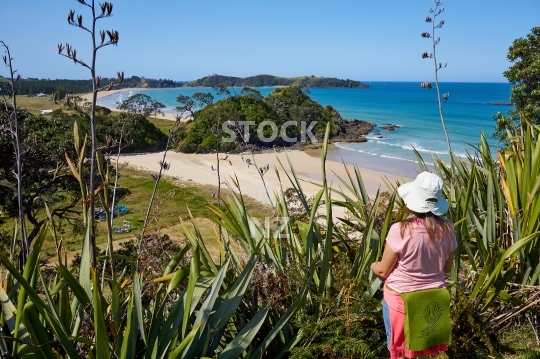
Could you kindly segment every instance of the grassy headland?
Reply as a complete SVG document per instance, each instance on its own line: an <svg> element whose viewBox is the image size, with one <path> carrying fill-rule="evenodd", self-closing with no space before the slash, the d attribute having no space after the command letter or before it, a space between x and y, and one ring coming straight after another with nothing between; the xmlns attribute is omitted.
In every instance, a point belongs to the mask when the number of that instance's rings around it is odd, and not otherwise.
<svg viewBox="0 0 540 359"><path fill-rule="evenodd" d="M204 77L187 83L183 86L196 87L215 87L220 85L224 85L228 87L255 87L278 86L297 86L311 88L368 88L369 86L358 81L347 79L346 80L329 77L303 76L287 78L264 74L244 78L229 76L217 75L213 75Z"/></svg>

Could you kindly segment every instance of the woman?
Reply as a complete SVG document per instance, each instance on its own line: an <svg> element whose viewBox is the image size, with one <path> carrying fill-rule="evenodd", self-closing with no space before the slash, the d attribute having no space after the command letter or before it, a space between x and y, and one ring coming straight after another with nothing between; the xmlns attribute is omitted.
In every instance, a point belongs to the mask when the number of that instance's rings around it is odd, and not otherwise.
<svg viewBox="0 0 540 359"><path fill-rule="evenodd" d="M391 359L404 358L426 358L439 352L448 350L448 343L436 345L419 351L411 350L405 346L404 313L404 303L400 293L407 293L436 288L445 288L445 275L450 272L453 262L453 253L457 245L452 223L442 217L450 205L442 196L443 182L437 175L427 172L421 172L413 182L407 183L398 188L398 193L405 203L408 210L404 220L391 226L386 239L386 244L381 261L372 264L371 268L376 275L385 281L384 290L383 313Z"/></svg>

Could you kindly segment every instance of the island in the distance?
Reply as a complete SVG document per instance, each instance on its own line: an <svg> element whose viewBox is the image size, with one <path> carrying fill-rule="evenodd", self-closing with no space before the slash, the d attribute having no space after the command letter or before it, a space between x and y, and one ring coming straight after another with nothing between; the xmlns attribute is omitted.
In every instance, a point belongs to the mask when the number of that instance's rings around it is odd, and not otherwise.
<svg viewBox="0 0 540 359"><path fill-rule="evenodd" d="M347 79L346 80L330 77L303 76L291 78L285 78L264 74L243 78L213 74L187 83L183 86L192 87L214 87L223 85L227 87L260 87L283 86L297 86L307 88L368 88L369 86L358 81Z"/></svg>

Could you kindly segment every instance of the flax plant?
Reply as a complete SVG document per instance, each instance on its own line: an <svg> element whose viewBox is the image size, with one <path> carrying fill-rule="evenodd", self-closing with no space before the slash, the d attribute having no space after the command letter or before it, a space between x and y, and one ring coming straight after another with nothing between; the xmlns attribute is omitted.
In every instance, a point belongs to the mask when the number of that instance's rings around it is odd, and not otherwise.
<svg viewBox="0 0 540 359"><path fill-rule="evenodd" d="M112 83L102 86L101 81L101 77L97 75L96 64L98 50L109 45L117 45L119 40L119 35L118 31L112 30L102 30L98 33L96 27L97 21L112 16L113 4L108 2L101 3L98 7L94 0L89 1L81 0L77 0L78 3L88 8L91 14L90 19L90 25L83 24L83 15L78 15L75 18L75 10L69 10L67 17L68 24L78 28L88 33L92 41L91 56L90 62L86 62L77 56L77 51L73 46L68 43L58 45L58 54L59 54L88 69L91 75L93 88L91 102L81 104L80 101L73 100L68 97L66 103L84 116L89 119L91 128L91 140L90 173L88 188L88 198L84 197L84 201L88 203L91 216L86 224L88 226L91 244L91 260L93 269L97 266L95 235L95 230L93 224L93 219L95 204L95 196L96 192L100 187L95 184L96 176L97 145L96 128L96 121L95 112L98 92L103 90L110 91L114 86L123 83L124 74L120 72L117 73L117 84Z"/></svg>
<svg viewBox="0 0 540 359"><path fill-rule="evenodd" d="M455 223L459 246L455 254L455 262L451 278L453 282L459 283L466 291L469 305L479 305L482 314L487 318L493 313L495 303L500 302L506 303L503 308L511 308L491 323L495 325L512 317L527 305L527 298L519 298L514 295L520 287L538 285L540 274L540 256L537 249L540 238L540 223L538 219L540 212L540 145L540 128L530 125L517 136L511 137L510 146L497 152L497 159L493 158L488 144L483 134L475 156L469 155L467 159L457 160L453 163L454 171L439 158L435 158L435 168L441 177L450 179L455 186L446 185L445 189L446 195L454 201L447 215ZM422 157L417 153L418 159L423 163Z"/></svg>
<svg viewBox="0 0 540 359"><path fill-rule="evenodd" d="M140 253L141 247L144 240L144 237L153 203L156 194L157 188L162 176L163 171L170 169L170 164L166 162L166 157L170 147L171 143L171 139L175 130L177 129L182 119L180 115L176 115L175 118L175 122L173 126L170 130L162 160L159 161L160 169L157 175L152 175L154 182L154 187L149 202L142 228L140 237L139 237L137 246ZM136 269L139 270L140 261L138 257L137 260Z"/></svg>
<svg viewBox="0 0 540 359"><path fill-rule="evenodd" d="M431 23L432 27L431 32L423 32L421 36L432 40L432 52L428 54L427 52L422 53L422 58L432 58L434 63L435 84L436 86L438 103L439 113L448 148L449 154L452 160L452 151L449 136L447 131L443 114L443 108L439 84L438 75L439 70L447 67L447 63L437 62L436 52L436 48L440 41L440 37L435 37L435 30L442 28L446 21L441 20L436 24L437 17L441 15L445 8L441 6L442 2L438 0L434 0L435 8L430 8L429 12L433 15L431 16L427 16L425 20L427 23ZM424 88L431 89L432 86L430 82L425 82L420 85ZM446 102L450 97L450 93L444 93L442 96Z"/></svg>
<svg viewBox="0 0 540 359"><path fill-rule="evenodd" d="M88 228L84 238L79 278L75 277L64 262L60 261L56 269L56 277L50 282L45 281L39 266L40 249L45 239L45 230L40 233L23 273L19 272L5 255L0 253L0 262L19 284L7 291L1 286L0 294L3 304L2 324L12 332L12 337L4 338L2 344L13 357L49 358L55 356L74 358L81 356L100 358L121 357L174 358L213 357L223 358L260 358L265 353L275 358L285 357L289 349L301 342L302 335L291 327L290 321L306 300L315 295L329 282L334 243L327 243L333 231L326 231L326 237L321 235L322 228L332 228L332 216L319 217L317 210L323 194L328 198L328 189L325 183L313 204L307 207L310 214L308 222L287 225L274 231L259 226L247 212L241 196L233 195L222 208L214 207L219 223L227 229L227 234L242 244L242 252L229 252L222 265L215 264L196 225L191 228L182 224L187 243L170 261L159 278L153 280L158 286L149 304L143 300L144 283L134 265L130 274L123 272L108 282L111 294L106 296L101 291L96 270L91 265L91 242ZM287 274L292 257L298 259L304 272L303 279L282 305L277 305L282 299L279 287L288 283ZM250 289L255 275L267 278L275 289L261 297ZM327 214L331 212L331 202L326 201ZM286 212L286 204L281 200L281 208ZM291 177L296 187L301 184ZM302 259L307 252L306 262Z"/></svg>
<svg viewBox="0 0 540 359"><path fill-rule="evenodd" d="M274 203L270 195L264 176L269 169L269 165L258 167L254 153L248 144L249 140L249 134L246 135L241 132L239 127L235 121L228 121L228 123L240 138L248 153L250 158L244 158L242 155L242 160L248 164L248 168L252 164L260 177L262 183L265 190L266 195L274 211L276 210Z"/></svg>
<svg viewBox="0 0 540 359"><path fill-rule="evenodd" d="M109 219L110 225L106 228L108 228L108 243L106 249L106 255L112 251L112 229L114 229L114 217L116 202L116 195L118 186L119 170L119 160L122 149L122 145L124 134L125 123L125 119L121 121L120 137L117 143L118 148L115 160L115 176L113 188L112 198L110 206L103 206L109 209ZM102 270L101 285L102 291L104 286L105 275L107 260L104 260ZM114 272L114 269L111 271Z"/></svg>
<svg viewBox="0 0 540 359"><path fill-rule="evenodd" d="M22 141L20 131L20 123L17 104L17 83L21 78L20 73L15 77L17 70L13 69L12 57L8 46L2 40L0 43L8 55L3 56L3 62L9 69L9 83L10 89L7 94L7 98L3 88L0 85L0 91L8 118L6 119L6 123L0 127L11 135L13 143L16 163L15 164L15 174L17 181L17 189L18 219L20 228L21 240L20 239L21 246L20 262L21 269L25 265L29 250L27 239L26 224L24 209L22 189L23 166L22 166L24 151L22 147Z"/></svg>
<svg viewBox="0 0 540 359"><path fill-rule="evenodd" d="M379 190L374 197L369 196L363 181L360 169L354 165L354 174L344 165L347 175L346 179L337 176L344 189L333 191L340 197L335 200L335 204L346 209L349 216L339 220L349 229L348 233L342 230L336 233L342 240L351 243L350 234L361 234L351 270L351 275L359 283L366 281L370 284L366 293L372 296L376 295L377 291L381 284L380 280L369 270L370 264L378 260L382 253L386 236L392 223L400 219L403 215L403 208L396 207L396 191L389 182L387 186L389 191L384 194Z"/></svg>

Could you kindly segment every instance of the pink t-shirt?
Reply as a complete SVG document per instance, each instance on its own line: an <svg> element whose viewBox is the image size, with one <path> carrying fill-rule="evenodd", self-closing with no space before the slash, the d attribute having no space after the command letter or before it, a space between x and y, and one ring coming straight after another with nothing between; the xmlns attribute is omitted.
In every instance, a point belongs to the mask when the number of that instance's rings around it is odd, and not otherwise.
<svg viewBox="0 0 540 359"><path fill-rule="evenodd" d="M392 225L386 238L386 242L395 253L399 256L397 264L386 280L386 284L395 291L401 293L426 289L439 288L445 287L445 278L444 268L446 260L449 258L449 254L457 248L457 242L455 236L447 233L439 242L431 243L428 234L426 230L421 222L415 222L412 226L411 231L405 231L403 239L400 233L400 222Z"/></svg>

